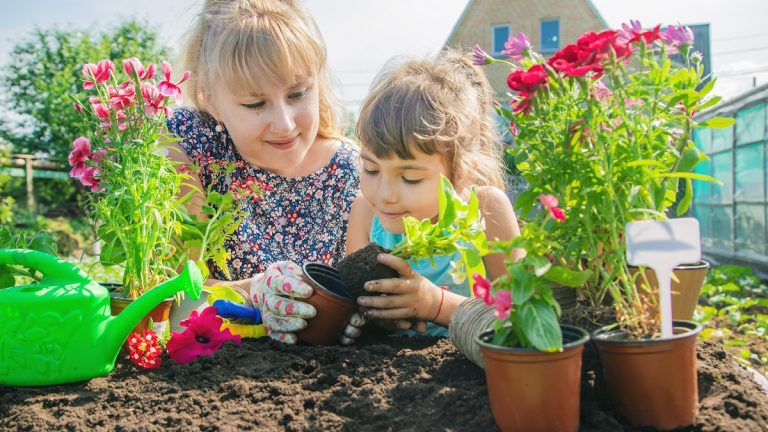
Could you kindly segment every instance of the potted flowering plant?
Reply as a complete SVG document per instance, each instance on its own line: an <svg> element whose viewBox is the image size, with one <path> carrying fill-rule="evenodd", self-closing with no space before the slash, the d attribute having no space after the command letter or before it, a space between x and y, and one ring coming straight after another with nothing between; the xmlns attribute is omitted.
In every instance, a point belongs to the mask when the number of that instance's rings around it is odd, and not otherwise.
<svg viewBox="0 0 768 432"><path fill-rule="evenodd" d="M523 258L505 263L507 273L492 282L478 274L474 275L474 295L488 306L495 306L495 323L492 329L484 331L477 337L477 328L469 332L482 353L492 411L497 424L503 430L552 430L577 431L579 423L579 403L581 372L581 353L590 336L581 328L559 324L560 307L553 294L553 286L580 287L591 275L590 270L574 271L554 259L563 248L550 234L568 219L553 195L540 195L539 200L541 207L535 218L522 227L520 236L505 242L496 241L490 244L491 251L509 256L513 248L522 248L527 252ZM455 343L461 340L458 333L451 331ZM453 315L457 325L462 321L457 312ZM468 345L461 341L456 347ZM541 390L532 393L531 387Z"/></svg>
<svg viewBox="0 0 768 432"><path fill-rule="evenodd" d="M707 98L716 81L704 77L700 54L691 50L693 35L690 29L680 26L670 26L662 33L660 25L646 31L636 20L618 30L585 34L547 59L534 52L524 34L511 38L506 49L510 61L493 59L476 49L477 60L484 62L505 61L512 67L507 83L513 92L510 108L499 106L498 110L510 123L510 130L515 136L515 146L511 150L517 167L531 187L518 198L516 205L523 217L529 215L538 196L548 194L557 195L568 218L547 234L564 248L556 252L556 260L575 270L588 270L592 273L579 292L593 306L600 305L607 294L615 309L619 332L608 338L635 341L659 341L659 321L655 298L638 289L627 262L624 229L628 222L646 219L663 220L674 203L679 216L687 210L692 199L692 180L717 181L713 178L692 172L697 164L706 159L690 138L694 127L727 127L733 120L716 118L697 124L693 118L694 113L718 103L719 97ZM695 412L695 346L696 327L681 325L679 330L687 336L686 353L676 356L675 368L688 361L685 370L675 369L678 380L666 380L669 374L658 375L629 372L646 381L670 385L673 381L685 388L684 404L672 404L668 399L644 392L640 398L659 405L678 406L683 414L662 418L652 408L639 416L630 413L638 401L626 402L617 394L619 410L637 424L668 428L692 423ZM670 54L680 54L682 65L672 62ZM606 332L593 336L598 342L606 340ZM606 376L610 387L618 379Z"/></svg>

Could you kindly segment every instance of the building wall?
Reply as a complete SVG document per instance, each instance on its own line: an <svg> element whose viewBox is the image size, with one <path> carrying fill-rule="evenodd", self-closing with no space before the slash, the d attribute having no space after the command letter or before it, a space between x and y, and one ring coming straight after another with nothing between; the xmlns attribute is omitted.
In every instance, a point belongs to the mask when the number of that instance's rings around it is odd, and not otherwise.
<svg viewBox="0 0 768 432"><path fill-rule="evenodd" d="M598 31L606 28L605 22L588 0L471 0L465 12L446 44L464 51L471 51L475 43L491 54L492 26L499 24L510 24L510 34L515 35L520 31L528 36L537 52L541 46L540 20L559 19L560 25L560 47L573 42L583 33L589 31ZM505 65L496 63L484 67L486 74L500 99L504 99L507 92L506 77L510 69Z"/></svg>

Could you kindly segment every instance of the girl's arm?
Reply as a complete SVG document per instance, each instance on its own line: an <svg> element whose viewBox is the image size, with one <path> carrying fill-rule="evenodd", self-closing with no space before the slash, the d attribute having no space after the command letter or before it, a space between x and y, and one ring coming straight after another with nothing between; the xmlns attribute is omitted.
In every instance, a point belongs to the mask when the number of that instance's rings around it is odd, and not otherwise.
<svg viewBox="0 0 768 432"><path fill-rule="evenodd" d="M348 223L346 246L346 254L348 255L366 246L370 243L370 229L373 218L373 212L362 193L355 198L351 207Z"/></svg>
<svg viewBox="0 0 768 432"><path fill-rule="evenodd" d="M491 186L485 186L477 189L478 198L481 208L481 212L484 218L486 227L485 231L488 241L499 240L506 241L520 235L520 229L510 200L502 190ZM493 280L506 273L504 262L508 260L516 260L526 255L523 249L515 249L509 257L502 254L490 254L483 257L488 279Z"/></svg>

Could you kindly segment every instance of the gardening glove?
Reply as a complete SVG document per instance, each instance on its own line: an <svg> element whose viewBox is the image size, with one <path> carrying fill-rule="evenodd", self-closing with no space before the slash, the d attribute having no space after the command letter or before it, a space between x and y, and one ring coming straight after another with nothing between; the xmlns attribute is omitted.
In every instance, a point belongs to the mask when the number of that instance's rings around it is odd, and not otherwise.
<svg viewBox="0 0 768 432"><path fill-rule="evenodd" d="M297 339L294 333L307 327L306 319L314 317L317 313L313 305L297 300L310 297L313 292L312 288L301 279L302 272L299 266L290 261L280 261L269 265L263 273L257 275L251 280L250 297L256 307L260 309L264 327L268 336L275 340L289 344L295 344Z"/></svg>
<svg viewBox="0 0 768 432"><path fill-rule="evenodd" d="M360 336L362 328L367 322L367 318L363 311L357 311L351 316L349 321L340 339L341 345L350 345L356 342L356 338Z"/></svg>

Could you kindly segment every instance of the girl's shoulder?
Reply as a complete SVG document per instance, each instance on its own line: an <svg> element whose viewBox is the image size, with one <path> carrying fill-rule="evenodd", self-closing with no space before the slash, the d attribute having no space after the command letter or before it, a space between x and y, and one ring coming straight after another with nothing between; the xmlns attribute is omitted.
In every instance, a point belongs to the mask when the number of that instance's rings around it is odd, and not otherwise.
<svg viewBox="0 0 768 432"><path fill-rule="evenodd" d="M501 207L511 206L511 201L507 194L502 190L494 186L487 185L483 186L475 186L474 188L480 205L482 210L491 209Z"/></svg>

